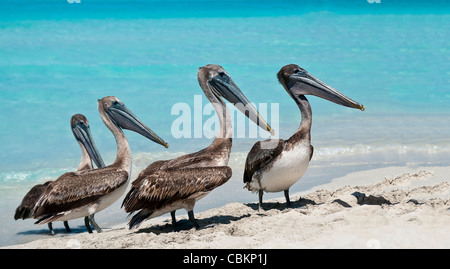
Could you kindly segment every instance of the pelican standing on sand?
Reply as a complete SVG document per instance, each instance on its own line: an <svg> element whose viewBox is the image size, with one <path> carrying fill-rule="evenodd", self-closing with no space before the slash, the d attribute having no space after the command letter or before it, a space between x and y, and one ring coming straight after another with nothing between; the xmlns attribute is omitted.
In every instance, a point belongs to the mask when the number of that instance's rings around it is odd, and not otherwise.
<svg viewBox="0 0 450 269"><path fill-rule="evenodd" d="M98 151L91 134L88 121L84 115L79 114L75 114L71 119L72 131L76 139L79 143L82 151L82 158L77 171L89 170L94 168L90 157L91 155L95 163L98 168L106 167ZM94 214L84 217L85 226L90 234L92 231L90 224L92 224L97 231L99 228L98 224L95 221ZM84 147L81 145L89 145L91 146Z"/></svg>
<svg viewBox="0 0 450 269"><path fill-rule="evenodd" d="M144 220L152 218L171 212L172 224L176 224L175 210L183 208L188 212L188 216L195 228L200 228L194 216L193 209L197 201L204 197L214 189L220 186L229 180L232 174L232 170L228 165L229 158L232 145L232 126L231 117L222 97L235 105L248 117L265 130L272 132L271 128L250 103L228 74L220 65L206 65L198 70L198 81L205 95L212 104L219 118L220 130L211 144L205 149L170 160L158 161L151 164L140 173L123 201L122 205L127 213L138 211L129 220L130 229L138 227Z"/></svg>
<svg viewBox="0 0 450 269"><path fill-rule="evenodd" d="M73 172L69 172L62 175L55 181L49 184L46 190L37 203L33 211L33 217L39 220L34 224L43 224L57 220L64 221L92 215L108 207L120 198L126 189L131 170L132 161L130 148L126 137L122 129L127 129L138 133L153 141L166 147L169 145L159 137L143 123L116 97L110 96L102 98L98 102L98 109L101 117L104 123L114 135L117 145L117 155L115 161L110 165L102 168ZM101 232L101 228L93 224L97 232Z"/></svg>
<svg viewBox="0 0 450 269"><path fill-rule="evenodd" d="M97 167L103 167L105 166L92 137L88 121L84 115L80 114L76 114L71 117L71 130L81 149L81 160L79 165L77 171L92 169L93 167L92 161L94 161ZM43 184L36 185L26 194L21 203L15 212L14 219L16 220L20 218L25 219L32 217L32 211L38 200L43 195L48 185L53 181L48 181ZM85 226L91 234L92 231L90 227L88 217L85 217ZM68 221L63 221L67 232L71 232ZM48 226L51 233L54 234L52 223L49 221Z"/></svg>
<svg viewBox="0 0 450 269"><path fill-rule="evenodd" d="M311 135L312 113L310 104L305 95L314 95L325 99L340 105L359 109L364 111L364 106L352 100L313 76L297 65L293 64L289 64L281 68L277 75L279 81L298 106L301 112L301 122L297 131L286 141L282 139L261 141L256 142L247 156L243 178L246 188L250 191L259 193L259 209L263 208L262 200L263 196L263 192L277 192L284 191L286 201L288 208L290 205L289 192L289 188L301 178L306 171L313 154L313 147L311 144Z"/></svg>

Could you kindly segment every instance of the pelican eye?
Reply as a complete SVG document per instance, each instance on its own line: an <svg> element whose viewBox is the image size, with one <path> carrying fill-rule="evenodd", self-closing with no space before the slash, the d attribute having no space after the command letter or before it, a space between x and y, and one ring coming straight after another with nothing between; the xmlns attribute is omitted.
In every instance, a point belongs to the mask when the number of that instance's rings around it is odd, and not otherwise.
<svg viewBox="0 0 450 269"><path fill-rule="evenodd" d="M294 74L305 75L307 72L305 70L295 69L293 72Z"/></svg>
<svg viewBox="0 0 450 269"><path fill-rule="evenodd" d="M220 77L224 77L225 76L225 72L221 71L218 72L218 73Z"/></svg>
<svg viewBox="0 0 450 269"><path fill-rule="evenodd" d="M116 100L112 102L112 106L120 106L121 105L119 101Z"/></svg>

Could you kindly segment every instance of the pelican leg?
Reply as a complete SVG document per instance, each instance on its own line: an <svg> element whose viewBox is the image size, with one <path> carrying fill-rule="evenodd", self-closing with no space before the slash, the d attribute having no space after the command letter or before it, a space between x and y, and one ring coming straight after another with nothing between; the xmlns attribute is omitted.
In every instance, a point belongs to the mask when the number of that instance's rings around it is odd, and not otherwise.
<svg viewBox="0 0 450 269"><path fill-rule="evenodd" d="M175 210L170 212L172 220L172 225L176 225L176 221Z"/></svg>
<svg viewBox="0 0 450 269"><path fill-rule="evenodd" d="M94 214L90 215L89 216L89 220L90 222L97 232L97 233L101 233L102 231L102 230L99 226L95 221L94 216Z"/></svg>
<svg viewBox="0 0 450 269"><path fill-rule="evenodd" d="M66 229L66 231L70 233L71 231L70 227L69 226L68 221L64 221L63 223Z"/></svg>
<svg viewBox="0 0 450 269"><path fill-rule="evenodd" d="M258 211L265 210L263 206L262 197L263 199L263 190L259 190L259 206Z"/></svg>
<svg viewBox="0 0 450 269"><path fill-rule="evenodd" d="M188 215L189 219L192 223L196 229L199 229L200 227L197 222L194 216L193 210L189 211L188 210Z"/></svg>
<svg viewBox="0 0 450 269"><path fill-rule="evenodd" d="M84 219L85 227L87 228L88 232L89 233L93 233L91 228L90 225L89 217L87 215Z"/></svg>
<svg viewBox="0 0 450 269"><path fill-rule="evenodd" d="M291 206L291 204L289 196L289 189L285 190L284 189L284 193L286 200L286 206L289 207Z"/></svg>
<svg viewBox="0 0 450 269"><path fill-rule="evenodd" d="M52 222L50 222L49 224L48 222L48 227L50 231L50 232L53 236L55 233L52 226Z"/></svg>

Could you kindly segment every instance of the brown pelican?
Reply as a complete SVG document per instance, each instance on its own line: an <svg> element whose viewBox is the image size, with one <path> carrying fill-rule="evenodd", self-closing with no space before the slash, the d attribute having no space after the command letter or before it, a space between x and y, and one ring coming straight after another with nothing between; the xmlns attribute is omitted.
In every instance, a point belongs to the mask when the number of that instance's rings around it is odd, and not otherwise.
<svg viewBox="0 0 450 269"><path fill-rule="evenodd" d="M193 209L197 201L205 196L214 189L228 181L232 174L232 169L227 166L232 144L232 124L229 112L222 98L223 97L236 106L248 117L265 130L272 132L271 128L250 103L228 74L220 65L206 65L198 70L198 81L205 95L212 104L219 118L220 129L214 140L208 147L197 152L181 156L172 160L158 161L151 164L140 173L123 201L122 205L130 216L136 211L141 210L133 215L129 221L129 228L137 228L144 220L152 218L171 212L173 225L176 223L175 210L183 208L188 212L189 219L196 228L200 228L194 217Z"/></svg>
<svg viewBox="0 0 450 269"><path fill-rule="evenodd" d="M79 144L81 149L81 160L79 165L77 171L92 169L93 167L92 161L94 161L97 167L103 167L104 165L103 161L92 138L88 121L84 115L80 114L76 114L71 117L71 128L75 138ZM36 203L45 191L47 187L52 181L48 181L43 184L36 185L26 194L21 203L15 212L14 219L16 220L20 218L25 219L32 217L32 211ZM88 217L85 217L85 225L89 232L92 232L89 223ZM67 221L64 221L64 225L68 233L71 231ZM54 234L51 221L48 225L50 232Z"/></svg>
<svg viewBox="0 0 450 269"><path fill-rule="evenodd" d="M82 158L77 171L89 170L94 168L91 161L90 157L91 155L93 160L98 168L105 167L105 165L95 145L95 143L90 132L88 121L84 115L79 114L75 114L71 119L72 131L82 150ZM94 214L84 217L85 225L89 233L92 233L92 229L90 228L90 222L98 232L100 229L94 218ZM84 147L83 145L88 145Z"/></svg>
<svg viewBox="0 0 450 269"><path fill-rule="evenodd" d="M128 142L122 129L127 129L138 133L157 143L161 144L167 148L168 144L159 137L143 123L116 97L110 96L102 98L98 102L98 109L101 117L104 123L114 135L117 145L117 155L115 161L110 165L102 168L73 172L69 172L62 175L55 181L49 184L46 190L37 203L33 211L33 217L38 219L37 224L43 224L57 220L69 220L92 215L106 208L119 199L126 189L131 170L132 161L130 148ZM94 226L98 232L102 232L99 226Z"/></svg>
<svg viewBox="0 0 450 269"><path fill-rule="evenodd" d="M247 156L243 178L246 188L250 191L259 193L259 209L263 207L262 202L263 192L277 192L284 191L286 201L288 208L290 205L289 192L289 188L303 176L308 166L313 154L313 147L310 143L311 140L310 133L312 121L312 113L310 104L304 95L314 95L344 106L360 109L364 112L364 106L352 100L310 74L299 66L294 64L290 64L281 68L277 75L279 81L298 106L301 112L301 122L297 131L286 141L282 139L261 141L256 142Z"/></svg>

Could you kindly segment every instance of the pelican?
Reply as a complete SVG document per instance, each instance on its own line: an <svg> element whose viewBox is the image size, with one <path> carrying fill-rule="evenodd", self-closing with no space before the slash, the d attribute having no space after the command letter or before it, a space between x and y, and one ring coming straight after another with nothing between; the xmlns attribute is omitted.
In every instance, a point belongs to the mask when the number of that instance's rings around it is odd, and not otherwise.
<svg viewBox="0 0 450 269"><path fill-rule="evenodd" d="M81 114L76 114L71 117L71 128L75 138L79 144L81 149L81 160L77 170L78 171L88 170L93 168L92 160L99 167L103 167L104 164L92 137L90 130L89 123L86 117ZM20 218L25 219L32 217L32 211L36 203L45 191L47 187L52 181L48 181L43 184L37 184L26 194L21 203L15 212L14 219L16 220ZM89 232L92 232L89 223L88 216L85 219L85 225ZM52 223L49 221L48 226L51 234L54 234ZM63 221L67 232L71 231L67 221Z"/></svg>
<svg viewBox="0 0 450 269"><path fill-rule="evenodd" d="M126 137L122 129L127 129L138 133L142 135L156 143L163 145L167 148L168 144L159 137L130 111L118 98L111 96L102 98L98 102L98 108L101 118L104 123L114 135L117 145L117 153L115 161L110 165L102 168L73 172L69 172L62 175L55 181L49 184L45 192L41 197L33 210L33 217L39 219L34 224L43 224L57 220L64 221L92 215L106 208L118 200L125 191L131 171L132 159L130 148ZM97 232L102 232L101 228L93 224Z"/></svg>
<svg viewBox="0 0 450 269"><path fill-rule="evenodd" d="M176 224L175 210L183 208L188 212L188 218L195 228L200 228L193 214L195 203L216 188L228 181L232 174L232 170L228 165L229 158L232 145L232 126L231 117L222 97L235 105L239 110L265 130L273 132L271 128L250 103L228 74L220 65L206 65L198 70L198 82L208 100L212 103L220 122L220 129L212 143L207 147L197 152L181 156L172 160L156 161L143 170L134 181L122 204L126 212L130 214L129 229L137 228L145 220L159 216L170 212L172 217L172 223Z"/></svg>
<svg viewBox="0 0 450 269"><path fill-rule="evenodd" d="M313 154L313 147L311 144L311 136L312 112L310 104L305 95L314 95L325 99L340 105L358 109L365 111L364 106L354 101L318 79L297 65L293 64L289 64L281 68L277 75L278 80L298 106L301 112L301 122L299 128L288 140L278 139L272 139L256 142L250 151L247 156L243 178L245 184L245 188L252 192L258 192L259 196L259 210L263 208L262 200L263 196L263 192L277 192L284 191L287 207L290 207L289 188L301 178L306 171Z"/></svg>
<svg viewBox="0 0 450 269"><path fill-rule="evenodd" d="M90 131L89 125L88 121L84 115L80 114L75 114L71 119L72 131L82 150L82 158L77 171L89 170L94 168L91 159L90 161L90 156L94 156L92 158L98 168L105 167L105 165L96 147ZM85 225L89 233L93 233L91 228L90 225L91 223L97 231L100 229L98 225L95 221L94 214L84 217ZM89 145L85 147L82 145Z"/></svg>

